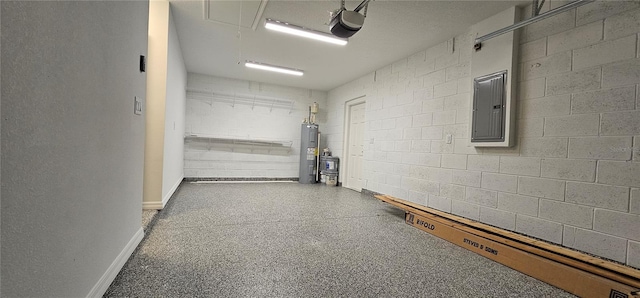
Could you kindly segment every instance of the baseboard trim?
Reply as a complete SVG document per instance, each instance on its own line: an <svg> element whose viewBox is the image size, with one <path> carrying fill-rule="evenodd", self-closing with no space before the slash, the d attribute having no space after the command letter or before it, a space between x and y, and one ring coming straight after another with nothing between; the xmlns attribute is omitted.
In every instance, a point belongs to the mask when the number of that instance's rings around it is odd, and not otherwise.
<svg viewBox="0 0 640 298"><path fill-rule="evenodd" d="M184 175L181 175L181 176L177 181L172 187L170 190L165 196L162 201L162 208L164 208L175 192L183 181L184 179Z"/></svg>
<svg viewBox="0 0 640 298"><path fill-rule="evenodd" d="M92 298L95 297L102 297L108 288L139 244L144 237L144 232L142 226L134 235L98 281L91 290L86 297Z"/></svg>
<svg viewBox="0 0 640 298"><path fill-rule="evenodd" d="M168 193L164 196L161 202L143 202L143 210L160 210L164 208L175 192L184 180L184 175L182 175L172 187Z"/></svg>
<svg viewBox="0 0 640 298"><path fill-rule="evenodd" d="M186 182L227 182L225 181L234 182L282 182L297 181L300 179L296 177L185 177L184 180Z"/></svg>
<svg viewBox="0 0 640 298"><path fill-rule="evenodd" d="M362 188L362 189L361 193L368 196L374 197L376 195L384 195L382 194L368 189Z"/></svg>

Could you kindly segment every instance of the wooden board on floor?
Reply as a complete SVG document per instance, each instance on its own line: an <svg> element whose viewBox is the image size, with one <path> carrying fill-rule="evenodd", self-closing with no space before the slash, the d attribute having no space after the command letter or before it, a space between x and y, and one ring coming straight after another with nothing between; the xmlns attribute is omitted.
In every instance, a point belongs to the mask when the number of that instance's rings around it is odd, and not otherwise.
<svg viewBox="0 0 640 298"><path fill-rule="evenodd" d="M455 227L473 234L511 246L534 254L552 260L611 279L632 286L640 288L640 275L633 273L637 270L581 253L521 235L489 226L490 231L486 231L483 227L487 225L444 213L446 217L430 213L432 211L442 212L422 206L416 207L404 204L405 201L387 196L383 196L378 198L390 204L406 211L429 217L435 216L436 220L440 218L448 219L455 223ZM517 237L508 237L515 234ZM625 270L619 270L620 267Z"/></svg>
<svg viewBox="0 0 640 298"><path fill-rule="evenodd" d="M470 250L526 274L582 297L639 297L640 279L633 269L550 244L537 240L489 226L489 231L477 228L466 223L485 225L464 218L460 221L448 218L433 213L443 213L439 211L431 213L429 208L388 196L377 195L376 198L406 211L406 223ZM560 255L552 250L544 249L549 246L570 251ZM494 232L495 230L519 236L513 239ZM609 269L619 267L626 269L622 273ZM610 263L617 266L597 266L603 263ZM444 213L445 216L456 218L456 216ZM597 260L594 265L589 261Z"/></svg>
<svg viewBox="0 0 640 298"><path fill-rule="evenodd" d="M404 210L408 207L431 214L439 216L472 228L472 230L482 232L486 234L496 235L509 241L515 245L519 243L521 247L533 247L537 248L541 251L547 251L552 254L561 255L574 260L588 264L629 277L631 280L635 280L637 284L631 284L640 288L640 270L629 267L616 263L608 261L569 249L525 236L464 218L430 208L408 201L384 195L377 195L376 198L396 206Z"/></svg>
<svg viewBox="0 0 640 298"><path fill-rule="evenodd" d="M443 223L407 211L405 220L408 224L469 250L542 281L565 290L581 297L609 297L614 294L620 295L610 297L630 297L637 289L627 285L605 278L553 261L532 254L455 228L452 223ZM482 274L482 270L477 273Z"/></svg>

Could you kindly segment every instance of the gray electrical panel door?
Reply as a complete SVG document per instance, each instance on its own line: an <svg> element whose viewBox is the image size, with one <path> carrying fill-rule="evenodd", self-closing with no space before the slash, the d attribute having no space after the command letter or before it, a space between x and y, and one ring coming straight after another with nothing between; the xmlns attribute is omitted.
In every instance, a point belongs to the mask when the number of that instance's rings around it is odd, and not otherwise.
<svg viewBox="0 0 640 298"><path fill-rule="evenodd" d="M505 89L507 70L474 79L474 88L471 142L500 142L505 140Z"/></svg>

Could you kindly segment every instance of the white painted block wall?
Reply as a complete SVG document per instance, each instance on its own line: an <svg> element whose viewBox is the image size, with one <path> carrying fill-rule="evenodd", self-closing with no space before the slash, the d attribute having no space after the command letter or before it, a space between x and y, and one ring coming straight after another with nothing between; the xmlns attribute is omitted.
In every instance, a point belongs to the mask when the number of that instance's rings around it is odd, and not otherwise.
<svg viewBox="0 0 640 298"><path fill-rule="evenodd" d="M184 144L183 140L185 121L186 96L185 92L187 80L187 73L175 25L175 20L171 12L169 15L169 31L167 53L167 76L165 109L164 130L164 138L162 186L162 202L166 203L181 183L184 177Z"/></svg>
<svg viewBox="0 0 640 298"><path fill-rule="evenodd" d="M328 97L328 144L337 156L342 155L345 101L364 95L367 101L363 188L395 196L438 209L584 251L640 268L640 45L640 1L597 1L529 26L521 31L517 107L517 142L513 148L475 148L470 146L467 133L469 108L471 97L469 69L473 38L467 33L455 37L455 51L449 54L446 42L417 53L330 91ZM454 136L451 145L445 142L447 133Z"/></svg>
<svg viewBox="0 0 640 298"><path fill-rule="evenodd" d="M308 108L314 101L320 105L320 112L317 117L321 133L327 132L326 125L326 92L314 90L280 86L254 82L216 77L190 73L187 80L187 90L207 91L222 94L293 101L293 107L270 107L262 101L257 105L242 103L236 104L187 96L185 136L194 135L221 138L290 142L290 147L282 148L268 148L255 146L231 145L216 143L205 144L201 142L185 141L185 177L210 178L298 178L301 128L302 120L308 116Z"/></svg>

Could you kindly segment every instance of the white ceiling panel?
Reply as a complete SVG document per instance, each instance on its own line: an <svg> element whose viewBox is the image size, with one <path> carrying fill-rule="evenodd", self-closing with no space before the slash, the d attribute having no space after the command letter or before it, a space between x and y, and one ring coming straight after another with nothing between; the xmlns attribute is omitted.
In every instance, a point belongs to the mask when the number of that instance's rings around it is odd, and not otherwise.
<svg viewBox="0 0 640 298"><path fill-rule="evenodd" d="M245 29L252 28L252 25L258 23L262 12L261 10L266 6L267 0L259 1L230 1L208 0L202 0L203 6L203 17L207 20L222 25L226 25L237 28L239 23Z"/></svg>
<svg viewBox="0 0 640 298"><path fill-rule="evenodd" d="M321 31L328 32L329 12L339 7L339 1L287 1L271 0L267 2L256 30L251 29L248 19L258 14L260 1L211 1L210 7L215 2L217 19L236 26L203 20L203 1L170 0L186 65L189 72L319 90L329 90L424 49L438 44L464 32L473 24L515 5L531 3L528 1L389 1L379 0L370 2L367 16L363 28L351 38L347 46L339 46L301 38L264 29L264 18L270 18ZM304 77L294 77L245 68L243 64L245 60L251 60L305 70ZM243 24L238 35L238 25L240 7L244 11L242 15ZM361 1L347 1L347 8L353 10Z"/></svg>

